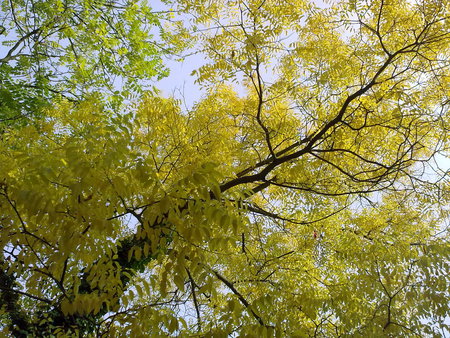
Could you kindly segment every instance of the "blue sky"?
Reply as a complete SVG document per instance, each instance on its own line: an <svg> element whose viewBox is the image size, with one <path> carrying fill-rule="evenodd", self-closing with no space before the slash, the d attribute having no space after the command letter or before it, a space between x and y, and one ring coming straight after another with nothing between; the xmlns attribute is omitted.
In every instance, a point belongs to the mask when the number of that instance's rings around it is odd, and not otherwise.
<svg viewBox="0 0 450 338"><path fill-rule="evenodd" d="M154 84L161 92L163 96L173 96L180 99L182 99L189 109L200 99L203 93L199 85L195 83L195 78L190 74L195 70L202 66L205 62L205 56L201 54L188 55L183 61L177 61L174 59L169 59L165 60L165 64L170 70L170 75L163 79L154 83ZM159 0L149 0L149 4L151 5L153 11L163 11L171 9ZM190 52L185 52L187 56Z"/></svg>
<svg viewBox="0 0 450 338"><path fill-rule="evenodd" d="M190 75L192 71L200 67L204 62L202 55L193 55L187 57L183 62L179 62L171 60L167 61L166 64L170 70L170 75L167 77L155 83L156 87L161 91L163 96L173 96L183 100L188 107L192 107L193 103L201 99L202 91L199 85L195 83L195 78Z"/></svg>

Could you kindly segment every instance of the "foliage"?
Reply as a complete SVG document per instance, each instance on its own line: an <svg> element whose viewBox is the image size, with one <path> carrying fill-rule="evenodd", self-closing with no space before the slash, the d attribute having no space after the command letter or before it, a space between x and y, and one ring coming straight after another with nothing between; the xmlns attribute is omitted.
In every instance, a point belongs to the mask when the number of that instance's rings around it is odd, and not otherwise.
<svg viewBox="0 0 450 338"><path fill-rule="evenodd" d="M176 52L178 47L172 44L163 45L163 41L154 37L162 32L161 20L168 18L167 14L152 12L150 7L143 1L95 1L53 0L43 1L21 0L6 0L1 2L0 31L2 38L2 56L0 60L0 97L3 103L0 109L0 121L6 122L17 120L21 117L36 114L43 109L42 104L53 98L62 96L72 100L80 100L87 94L96 91L107 97L113 105L117 105L132 94L140 91L142 80L166 76L168 71L162 64L162 54ZM170 38L169 34L165 33L166 38Z"/></svg>
<svg viewBox="0 0 450 338"><path fill-rule="evenodd" d="M208 94L190 111L182 111L179 101L146 92L138 108L113 115L94 94L77 104L62 99L45 110L46 118L4 132L0 148L0 193L2 264L0 271L2 333L17 336L257 336L436 336L448 330L449 292L448 176L434 162L439 155L448 155L450 25L448 8L442 1L339 1L321 9L305 1L213 1L209 3L179 0L178 9L192 14L193 37L209 60L195 73Z"/></svg>

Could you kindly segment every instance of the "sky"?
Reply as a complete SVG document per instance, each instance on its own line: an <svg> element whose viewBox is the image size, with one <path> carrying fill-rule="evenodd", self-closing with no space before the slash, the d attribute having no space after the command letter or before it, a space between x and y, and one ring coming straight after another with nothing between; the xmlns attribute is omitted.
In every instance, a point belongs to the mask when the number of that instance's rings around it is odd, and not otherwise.
<svg viewBox="0 0 450 338"><path fill-rule="evenodd" d="M199 85L195 83L195 78L191 75L192 71L199 68L205 61L201 54L189 56L183 61L179 62L172 60L168 60L166 64L170 70L170 75L167 77L155 83L156 87L160 90L163 96L173 96L183 100L187 107L191 108L195 102L201 98L203 92Z"/></svg>
<svg viewBox="0 0 450 338"><path fill-rule="evenodd" d="M170 70L170 75L167 77L154 83L156 87L160 90L163 96L173 96L182 100L186 107L192 108L193 104L199 100L202 96L203 92L199 85L195 83L195 77L191 76L192 72L202 66L205 62L205 56L199 53L198 54L188 55L189 51L184 53L187 55L184 61L177 61L174 59L167 59L165 63ZM171 9L159 0L149 0L149 3L154 11L163 11Z"/></svg>

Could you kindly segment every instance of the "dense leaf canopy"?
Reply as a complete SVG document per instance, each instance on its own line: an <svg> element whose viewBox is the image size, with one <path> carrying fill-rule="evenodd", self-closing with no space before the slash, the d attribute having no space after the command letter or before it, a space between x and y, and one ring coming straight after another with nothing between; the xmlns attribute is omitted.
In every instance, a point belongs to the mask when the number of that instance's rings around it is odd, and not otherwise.
<svg viewBox="0 0 450 338"><path fill-rule="evenodd" d="M0 149L0 328L5 336L183 336L314 337L367 336L371 337L438 336L449 331L449 175L441 167L449 149L450 61L450 13L447 1L419 0L342 0L320 5L306 0L253 0L175 1L170 12L184 18L167 27L141 2L77 1L4 1L4 35L13 34L8 53L1 60L1 91L4 116L21 116L21 123L2 127ZM193 107L186 110L178 99L142 91L142 80L165 72L161 62L162 54L186 47L186 38L205 59L204 65L193 74L206 93ZM111 105L111 98L103 94L116 85L107 74L120 76L140 94L137 106ZM142 20L163 29L153 43L142 38ZM46 104L29 105L30 97ZM35 82L21 79L28 72ZM39 114L22 114L39 108ZM25 82L36 89L28 92Z"/></svg>
<svg viewBox="0 0 450 338"><path fill-rule="evenodd" d="M2 46L0 56L0 122L9 125L19 120L23 121L22 117L42 113L43 106L53 100L63 97L74 102L94 93L108 98L111 105L116 106L141 90L140 80L165 76L169 70L163 67L161 58L164 54L177 52L177 46L154 38L155 34L169 42L171 37L169 31L161 36L162 20L169 19L167 13L151 11L144 1L95 1L53 0L45 1L23 0L6 0L1 2L0 23L0 34L2 38Z"/></svg>

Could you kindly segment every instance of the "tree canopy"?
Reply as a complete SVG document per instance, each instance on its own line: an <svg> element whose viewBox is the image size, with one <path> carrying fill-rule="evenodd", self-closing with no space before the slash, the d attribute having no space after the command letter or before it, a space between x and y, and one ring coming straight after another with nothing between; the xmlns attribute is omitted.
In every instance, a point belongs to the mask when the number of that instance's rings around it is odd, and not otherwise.
<svg viewBox="0 0 450 338"><path fill-rule="evenodd" d="M0 122L10 125L19 120L23 122L22 116L39 115L47 104L62 97L73 102L79 101L94 93L108 99L110 105L115 106L128 99L134 94L140 94L143 79L161 78L169 73L162 63L162 56L171 53L176 53L181 45L163 43L170 41L171 35L169 31L161 35L163 21L169 18L167 13L154 11L143 1L85 1L59 0L39 1L25 0L21 1L9 0L1 2L0 25L3 46L0 55L0 97L2 101L0 108ZM155 35L161 38L155 40Z"/></svg>
<svg viewBox="0 0 450 338"><path fill-rule="evenodd" d="M27 336L133 337L164 336L332 337L351 336L439 336L448 332L450 307L449 180L441 160L449 155L450 55L450 13L447 1L421 0L346 0L321 3L305 0L254 0L174 1L168 13L154 12L142 2L88 1L26 1L3 1L3 35L12 37L6 55L0 60L1 70L2 116L20 116L21 123L3 126L0 136L0 329L4 335ZM204 65L193 73L206 94L191 108L185 108L179 99L144 90L146 79L166 73L161 58L188 45L206 57ZM127 106L128 94L114 93L116 84L110 76L118 76L139 96ZM159 34L147 42L143 22L160 28ZM37 99L46 104L32 105L25 101ZM175 23L170 26L160 23L166 18ZM116 94L121 105L110 104Z"/></svg>

